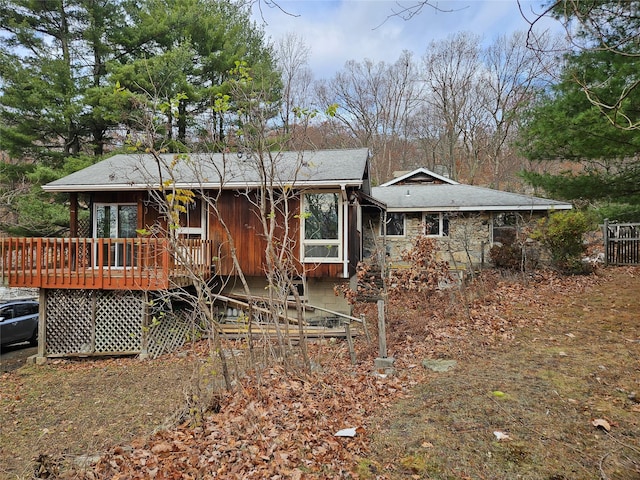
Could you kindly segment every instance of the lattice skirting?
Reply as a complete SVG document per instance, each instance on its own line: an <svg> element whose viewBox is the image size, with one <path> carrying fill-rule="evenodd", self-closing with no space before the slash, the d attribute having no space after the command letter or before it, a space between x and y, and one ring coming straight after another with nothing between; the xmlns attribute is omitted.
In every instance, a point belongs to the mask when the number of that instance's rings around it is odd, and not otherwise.
<svg viewBox="0 0 640 480"><path fill-rule="evenodd" d="M159 323L153 325L147 330L148 346L148 353L153 359L164 353L169 353L175 350L184 344L188 336L192 331L191 323L185 318L180 318L178 315L173 314L169 315L165 315Z"/></svg>
<svg viewBox="0 0 640 480"><path fill-rule="evenodd" d="M134 354L147 353L153 357L174 350L183 344L190 329L188 323L170 314L162 315L162 321L152 323L152 327L144 327L148 321L148 303L144 292L89 290L57 290L46 290L44 303L45 333L44 356L98 355L113 354Z"/></svg>

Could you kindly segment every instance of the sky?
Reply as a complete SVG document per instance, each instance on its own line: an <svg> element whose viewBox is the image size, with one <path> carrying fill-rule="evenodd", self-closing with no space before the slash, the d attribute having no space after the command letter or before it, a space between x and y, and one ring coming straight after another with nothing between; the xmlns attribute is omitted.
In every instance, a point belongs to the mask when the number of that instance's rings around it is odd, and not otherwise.
<svg viewBox="0 0 640 480"><path fill-rule="evenodd" d="M362 61L366 59L391 63L398 59L403 50L409 50L417 57L423 56L430 42L442 40L457 32L468 31L479 35L488 43L500 34L529 30L529 26L519 9L517 0L431 0L431 4L438 6L439 10L427 6L422 9L421 13L408 21L393 15L404 6L415 4L417 0L273 0L280 8L270 7L266 0L261 0L254 8L253 14L256 21L262 24L268 37L275 41L290 32L296 33L310 49L309 65L316 79L330 78L350 60ZM542 11L541 0L520 0L520 6L527 17L532 19ZM550 19L539 24L545 28L560 30L557 22Z"/></svg>

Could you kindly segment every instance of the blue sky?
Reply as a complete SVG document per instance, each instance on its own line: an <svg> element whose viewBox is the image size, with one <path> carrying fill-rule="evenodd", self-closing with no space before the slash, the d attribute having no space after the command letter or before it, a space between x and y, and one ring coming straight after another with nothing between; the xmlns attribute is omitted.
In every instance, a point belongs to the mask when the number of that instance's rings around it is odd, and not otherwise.
<svg viewBox="0 0 640 480"><path fill-rule="evenodd" d="M407 21L391 15L402 6L414 4L414 0L276 0L278 5L290 15L276 8L270 8L262 1L262 19L258 10L254 8L254 16L258 22L265 21L264 27L268 36L275 40L290 32L294 32L303 38L306 44L311 50L309 64L316 78L329 78L349 60L361 61L366 58L376 61L395 62L403 50L409 50L417 57L422 56L431 41L444 39L450 34L461 31L469 31L480 35L487 41L491 41L497 34L529 29L519 10L517 0L432 0L443 12L426 6L419 15ZM521 7L530 19L542 10L541 0L520 0ZM546 28L559 29L557 22L549 20L540 24Z"/></svg>

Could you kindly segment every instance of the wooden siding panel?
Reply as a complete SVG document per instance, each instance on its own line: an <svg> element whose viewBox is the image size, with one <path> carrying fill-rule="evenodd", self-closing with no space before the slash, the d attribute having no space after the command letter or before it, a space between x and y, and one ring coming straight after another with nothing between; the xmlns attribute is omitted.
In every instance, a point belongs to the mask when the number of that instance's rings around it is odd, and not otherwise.
<svg viewBox="0 0 640 480"><path fill-rule="evenodd" d="M264 256L266 242L257 209L243 193L233 192L224 192L218 201L217 206L219 212L227 225L234 240L240 265L245 275L250 276L263 276L265 272L264 267L265 263ZM229 243L225 232L212 209L210 213L209 230L209 237L213 242L221 257L215 272L222 275L233 275L234 271ZM302 273L303 269L300 263L300 220L299 216L300 200L298 196L289 201L289 247L293 253L298 271ZM343 262L339 263L330 263L306 264L304 269L306 277L321 278L343 278ZM348 222L350 231L349 235L350 241L356 241L356 247L350 251L358 257L360 253L360 241L355 223L355 209L349 208L349 216L354 215L354 219ZM276 232L276 237L282 239L285 229ZM282 226L282 220L278 223Z"/></svg>
<svg viewBox="0 0 640 480"><path fill-rule="evenodd" d="M267 245L257 207L248 199L244 193L234 192L224 192L217 203L218 212L228 228L234 242L240 266L245 275L252 276L259 276L264 275L264 253ZM234 274L230 245L225 231L213 208L210 212L209 234L221 256L217 273L224 275ZM297 218L299 207L299 202L296 198L289 202L290 213L289 220L289 229L292 236L291 247L296 259L299 259L298 244L297 238L299 234L299 218ZM282 230L276 233L276 237L282 237Z"/></svg>

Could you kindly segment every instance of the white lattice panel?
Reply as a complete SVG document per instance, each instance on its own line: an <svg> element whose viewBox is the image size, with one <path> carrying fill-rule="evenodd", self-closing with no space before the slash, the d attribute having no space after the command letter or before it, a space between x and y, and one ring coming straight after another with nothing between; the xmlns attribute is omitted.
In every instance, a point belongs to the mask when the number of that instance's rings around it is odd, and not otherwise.
<svg viewBox="0 0 640 480"><path fill-rule="evenodd" d="M90 291L80 290L48 290L45 304L46 320L46 343L45 348L46 354L58 354L87 353L93 351L92 304L92 296Z"/></svg>
<svg viewBox="0 0 640 480"><path fill-rule="evenodd" d="M180 347L184 344L188 334L191 330L190 323L183 318L179 318L174 314L164 316L160 322L149 329L148 338L148 352L151 357L155 358L164 353L169 353Z"/></svg>
<svg viewBox="0 0 640 480"><path fill-rule="evenodd" d="M97 291L97 295L95 315L95 352L109 352L140 352L142 348L142 322L144 301L143 303L143 292Z"/></svg>
<svg viewBox="0 0 640 480"><path fill-rule="evenodd" d="M168 304L166 315L160 315L161 321L145 332L142 326L145 315L145 297L143 292L104 291L98 290L60 290L46 290L45 308L46 312L46 338L45 355L102 354L134 354L143 352L146 334L147 352L154 358L164 353L171 352L183 345L191 330L192 322L185 318L180 318L172 312Z"/></svg>

